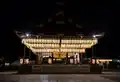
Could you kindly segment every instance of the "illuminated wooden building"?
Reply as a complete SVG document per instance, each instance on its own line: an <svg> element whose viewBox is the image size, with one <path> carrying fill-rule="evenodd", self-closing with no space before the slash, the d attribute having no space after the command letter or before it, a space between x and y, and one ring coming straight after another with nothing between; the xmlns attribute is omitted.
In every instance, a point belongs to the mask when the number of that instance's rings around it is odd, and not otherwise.
<svg viewBox="0 0 120 82"><path fill-rule="evenodd" d="M36 59L37 64L41 64L44 58L48 58L47 60L49 64L52 64L55 60L58 61L62 60L62 58L65 64L70 63L76 63L76 64L80 63L80 55L83 53L85 53L87 48L91 48L92 46L97 44L98 43L98 39L97 36L101 36L102 35L97 35L91 36L93 35L88 36L79 34L80 33L73 35L64 35L65 31L59 34L56 30L56 34L51 35L44 33L43 35L40 31L41 34L24 33L16 31L16 33L21 39L23 44L28 48L37 56L37 61ZM62 25L67 26L63 24L65 24L65 22L60 20L61 21L56 21L57 24ZM64 16L63 13L64 12L60 12L55 15L58 15L56 16L61 15L60 19ZM77 24L74 24L76 25L72 27L76 28L77 26L77 28L81 27ZM40 27L45 28L45 25L41 24ZM72 23L72 20L69 19L67 22L68 24L68 22ZM48 21L48 22L52 21L51 17ZM45 30L44 31L45 33Z"/></svg>

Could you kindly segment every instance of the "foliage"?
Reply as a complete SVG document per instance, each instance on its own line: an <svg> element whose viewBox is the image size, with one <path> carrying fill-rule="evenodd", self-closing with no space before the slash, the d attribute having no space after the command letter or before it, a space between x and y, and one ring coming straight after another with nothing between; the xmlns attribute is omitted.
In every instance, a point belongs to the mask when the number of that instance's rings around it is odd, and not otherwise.
<svg viewBox="0 0 120 82"><path fill-rule="evenodd" d="M4 67L5 63L4 57L1 57L0 60L0 68Z"/></svg>

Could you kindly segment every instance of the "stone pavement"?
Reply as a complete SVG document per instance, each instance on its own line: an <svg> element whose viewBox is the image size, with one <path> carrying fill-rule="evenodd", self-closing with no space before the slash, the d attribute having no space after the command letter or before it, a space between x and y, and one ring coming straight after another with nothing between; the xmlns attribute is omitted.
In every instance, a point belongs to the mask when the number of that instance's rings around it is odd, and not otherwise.
<svg viewBox="0 0 120 82"><path fill-rule="evenodd" d="M0 74L0 82L116 82L108 79L103 78L105 77L100 77L102 76L95 74L97 75L93 74L43 74L39 75L41 74L36 75L38 74L24 75L16 75L10 74L12 75L8 74Z"/></svg>

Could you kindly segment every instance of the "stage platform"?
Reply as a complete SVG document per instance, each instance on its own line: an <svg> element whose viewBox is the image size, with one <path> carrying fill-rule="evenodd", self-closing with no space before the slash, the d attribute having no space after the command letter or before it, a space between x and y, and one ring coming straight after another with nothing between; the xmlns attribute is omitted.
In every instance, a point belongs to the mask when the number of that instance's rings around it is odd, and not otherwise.
<svg viewBox="0 0 120 82"><path fill-rule="evenodd" d="M101 71L100 67L95 66L97 67L94 66L94 69L93 66L89 65L21 65L19 68L18 73L21 74L91 74L95 73L96 74L100 74L101 72Z"/></svg>

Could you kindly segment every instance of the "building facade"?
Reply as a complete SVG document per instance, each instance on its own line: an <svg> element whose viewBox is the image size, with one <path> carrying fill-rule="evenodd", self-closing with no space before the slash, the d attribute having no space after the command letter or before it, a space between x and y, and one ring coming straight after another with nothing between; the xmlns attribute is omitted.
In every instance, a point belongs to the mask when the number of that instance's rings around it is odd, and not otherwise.
<svg viewBox="0 0 120 82"><path fill-rule="evenodd" d="M37 56L36 63L39 64L45 63L52 64L56 62L57 61L64 64L80 64L81 58L80 58L83 53L85 53L87 48L90 48L98 43L98 39L96 38L90 37L84 36L86 37L76 36L78 35L74 36L70 36L58 35L36 35L28 34L30 35L25 35L25 36L20 39L22 39L22 43L28 48Z"/></svg>
<svg viewBox="0 0 120 82"><path fill-rule="evenodd" d="M42 32L40 32L37 34L28 33L24 33L16 31L17 36L21 39L22 43L28 48L37 56L36 63L39 64L45 63L50 64L52 64L56 62L56 61L65 64L80 64L81 62L81 55L86 52L86 49L89 48L90 48L98 43L98 37L95 37L98 35L84 35L80 33L78 33L80 29L82 29L80 25L78 24L73 23L73 20L69 18L65 18L64 12L63 11L59 11L61 12L56 13L56 17L54 19L50 18L48 20L48 24L41 24L36 26L41 28L40 31L42 30ZM54 30L54 34L48 34L44 33L47 31L47 32L51 31L51 29L57 29L56 30L56 31ZM57 31L62 30L58 28L60 25L61 27L63 32L59 33ZM65 29L66 28L69 33L69 35L66 35L67 33ZM76 29L76 31L73 30L69 30L72 29ZM72 32L74 31L74 35L72 35ZM52 23L52 27L51 25ZM56 26L58 25L58 27ZM52 28L50 29L48 28ZM54 27L56 28L53 28Z"/></svg>

